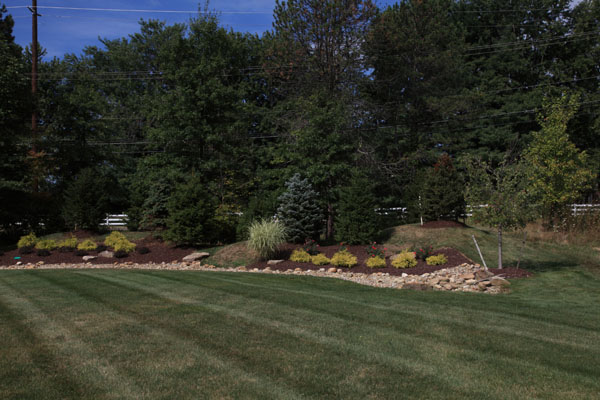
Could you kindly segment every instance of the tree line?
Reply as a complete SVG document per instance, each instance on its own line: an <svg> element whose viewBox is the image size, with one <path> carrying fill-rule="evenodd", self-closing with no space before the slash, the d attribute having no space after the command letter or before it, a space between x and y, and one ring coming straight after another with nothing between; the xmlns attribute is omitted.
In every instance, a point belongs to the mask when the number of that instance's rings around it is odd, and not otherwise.
<svg viewBox="0 0 600 400"><path fill-rule="evenodd" d="M353 211L348 199L380 208L406 206L432 218L454 216L464 202L465 186L472 180L467 172L475 157L493 168L525 158L536 161L530 146L538 142L540 153L552 158L557 155L540 144L546 118L563 111L568 114L553 126L564 123L569 143L585 155L572 165L592 171L573 190L580 199L593 199L598 192L600 159L600 29L600 1L585 0L571 8L568 0L408 0L380 9L370 0L277 0L272 29L260 36L228 30L220 25L217 13L201 12L187 23L169 25L157 20L140 21L139 31L130 36L89 45L79 54L69 54L38 64L38 97L30 96L31 51L14 43L12 17L0 8L0 65L0 232L11 237L29 230L94 227L106 212L127 212L131 229L150 229L187 242L220 242L242 238L252 220L275 215L288 182L296 174L307 180L316 194L325 237L336 238L337 226L346 227ZM31 134L31 111L35 106L39 115L37 136ZM454 205L440 211L440 204Z"/></svg>

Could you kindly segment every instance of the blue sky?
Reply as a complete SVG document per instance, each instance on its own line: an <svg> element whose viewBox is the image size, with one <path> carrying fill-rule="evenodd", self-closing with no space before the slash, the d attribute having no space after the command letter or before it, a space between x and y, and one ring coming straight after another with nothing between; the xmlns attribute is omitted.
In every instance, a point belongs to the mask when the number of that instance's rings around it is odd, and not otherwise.
<svg viewBox="0 0 600 400"><path fill-rule="evenodd" d="M39 42L47 51L46 60L56 56L60 58L66 53L79 54L84 47L90 45L99 45L98 37L113 39L127 36L139 30L138 22L141 18L163 20L170 24L177 22L187 22L193 13L110 12L106 11L91 11L42 8L45 7L57 7L148 10L173 10L194 11L198 9L199 0L149 0L145 1L123 0L38 0L38 13L44 15L38 19ZM271 28L272 16L275 0L210 0L210 9L222 12L220 19L222 25L244 32L261 33ZM0 0L8 7L8 11L13 17L15 21L14 33L17 43L24 47L31 42L31 12L26 8L11 8L31 5L31 0ZM377 0L379 7L396 2L393 0Z"/></svg>

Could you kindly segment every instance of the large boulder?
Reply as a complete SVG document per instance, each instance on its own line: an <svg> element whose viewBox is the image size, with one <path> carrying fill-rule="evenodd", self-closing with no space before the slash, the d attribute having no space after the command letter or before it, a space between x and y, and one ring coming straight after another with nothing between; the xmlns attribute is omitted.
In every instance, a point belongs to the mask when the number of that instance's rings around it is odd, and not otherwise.
<svg viewBox="0 0 600 400"><path fill-rule="evenodd" d="M206 258L210 256L210 254L206 252L195 252L183 257L183 261L188 262L192 262L200 260Z"/></svg>

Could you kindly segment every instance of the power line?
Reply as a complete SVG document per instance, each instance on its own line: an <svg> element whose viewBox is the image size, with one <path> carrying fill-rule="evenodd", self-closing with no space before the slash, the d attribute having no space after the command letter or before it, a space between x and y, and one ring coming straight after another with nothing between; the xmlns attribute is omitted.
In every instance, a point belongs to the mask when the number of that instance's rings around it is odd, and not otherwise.
<svg viewBox="0 0 600 400"><path fill-rule="evenodd" d="M167 10L145 9L130 9L108 8L96 8L76 7L54 6L38 6L37 9L52 9L63 10L86 11L115 12L149 13L169 13L174 14L183 13L187 14L191 13L204 14L241 14L245 15L262 14L267 14L271 15L273 11L217 11L185 10ZM21 9L26 8L29 6L10 6L6 9Z"/></svg>

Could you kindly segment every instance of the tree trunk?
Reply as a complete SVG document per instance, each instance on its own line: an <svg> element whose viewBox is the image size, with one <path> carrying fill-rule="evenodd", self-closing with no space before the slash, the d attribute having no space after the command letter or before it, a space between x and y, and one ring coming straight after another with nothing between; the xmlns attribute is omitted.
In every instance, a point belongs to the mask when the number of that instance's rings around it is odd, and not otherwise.
<svg viewBox="0 0 600 400"><path fill-rule="evenodd" d="M327 208L328 213L327 211L328 216L327 217L326 238L329 239L333 238L333 233L334 235L333 228L334 230L333 209L333 205L330 203L328 203Z"/></svg>
<svg viewBox="0 0 600 400"><path fill-rule="evenodd" d="M498 268L501 269L503 268L502 261L502 225L498 225Z"/></svg>

